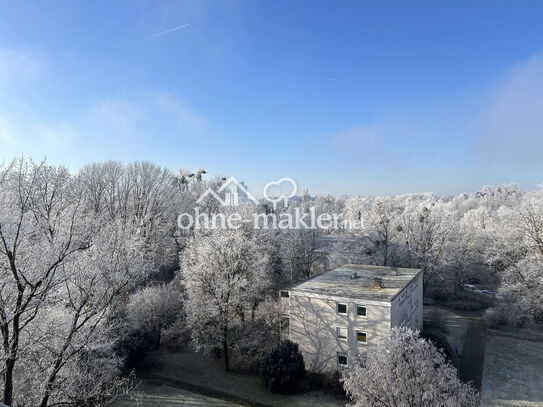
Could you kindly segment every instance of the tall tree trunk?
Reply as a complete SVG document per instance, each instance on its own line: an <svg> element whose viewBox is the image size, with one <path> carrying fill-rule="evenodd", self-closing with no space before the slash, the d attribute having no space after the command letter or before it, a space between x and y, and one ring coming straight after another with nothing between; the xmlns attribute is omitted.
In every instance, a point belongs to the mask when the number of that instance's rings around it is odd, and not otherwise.
<svg viewBox="0 0 543 407"><path fill-rule="evenodd" d="M9 357L5 363L4 382L3 403L7 405L7 406L11 406L13 401L13 375L15 363L15 359L13 357Z"/></svg>
<svg viewBox="0 0 543 407"><path fill-rule="evenodd" d="M155 344L155 349L159 349L161 344L162 331L161 327L158 327L155 332L155 340L154 338Z"/></svg>
<svg viewBox="0 0 543 407"><path fill-rule="evenodd" d="M8 356L5 362L4 382L3 403L11 407L13 403L13 382L14 370L18 353L20 332L20 314L18 313L22 306L23 296L23 289L19 286L16 304L16 313L13 319L13 330L11 343L9 346L9 351Z"/></svg>
<svg viewBox="0 0 543 407"><path fill-rule="evenodd" d="M254 323L255 319L255 313L256 309L258 306L256 303L254 304L253 305L251 309L251 322Z"/></svg>
<svg viewBox="0 0 543 407"><path fill-rule="evenodd" d="M230 371L229 347L228 344L228 329L226 326L223 330L223 353L224 361L225 371Z"/></svg>

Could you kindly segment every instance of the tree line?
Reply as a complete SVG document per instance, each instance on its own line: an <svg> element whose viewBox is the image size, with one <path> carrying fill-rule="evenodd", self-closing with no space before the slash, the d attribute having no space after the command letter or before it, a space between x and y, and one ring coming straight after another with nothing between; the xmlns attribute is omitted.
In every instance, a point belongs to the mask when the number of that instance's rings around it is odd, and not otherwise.
<svg viewBox="0 0 543 407"><path fill-rule="evenodd" d="M541 301L543 249L543 196L541 191L524 192L515 186L502 186L445 199L426 193L373 198L321 196L312 198L306 192L298 205L315 207L318 213L342 213L346 218L363 221L363 231L257 230L245 226L237 230L179 230L176 220L180 213L192 213L196 207L211 214L230 211L211 198L195 203L207 188L218 189L226 177L205 177L205 170L170 170L144 161L124 165L117 162L92 163L73 173L62 167L20 158L0 166L0 361L2 401L9 406L102 405L115 396L131 391L130 367L142 359L142 354L170 338L189 340L196 349L222 357L225 368L254 368L243 364L260 358L278 344L281 309L277 297L277 289L312 276L323 235L339 237L330 254L331 266L354 262L424 268L428 294L439 296L455 295L467 281L492 281L515 311L513 323L532 323L541 320ZM256 210L252 203L244 203L236 210L247 214ZM261 205L257 210L270 211L269 206Z"/></svg>

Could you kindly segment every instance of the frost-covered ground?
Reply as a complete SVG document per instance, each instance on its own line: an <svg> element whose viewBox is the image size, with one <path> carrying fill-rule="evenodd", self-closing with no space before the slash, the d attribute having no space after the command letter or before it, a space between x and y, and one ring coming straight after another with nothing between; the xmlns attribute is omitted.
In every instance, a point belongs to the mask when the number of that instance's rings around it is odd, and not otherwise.
<svg viewBox="0 0 543 407"><path fill-rule="evenodd" d="M486 343L481 407L543 407L543 342L526 340L499 334L487 334Z"/></svg>
<svg viewBox="0 0 543 407"><path fill-rule="evenodd" d="M126 398L120 399L113 403L111 407L184 407L188 406L195 407L242 407L241 405L230 403L223 400L210 397L203 395L190 392L166 385L155 384L144 382L140 387L140 396L138 401Z"/></svg>
<svg viewBox="0 0 543 407"><path fill-rule="evenodd" d="M246 405L263 405L274 407L342 407L346 405L347 401L336 397L323 391L313 391L299 394L289 395L276 394L268 391L257 376L224 372L222 365L213 359L194 352L186 348L173 351L165 349L158 351L149 357L148 365L157 367L136 373L139 377L144 379L144 385L141 390L145 397L141 406L163 406L167 407L180 406L223 406L232 407L237 406L236 402ZM123 400L115 403L112 407L134 407L139 406L135 401ZM162 382L162 386L157 385Z"/></svg>

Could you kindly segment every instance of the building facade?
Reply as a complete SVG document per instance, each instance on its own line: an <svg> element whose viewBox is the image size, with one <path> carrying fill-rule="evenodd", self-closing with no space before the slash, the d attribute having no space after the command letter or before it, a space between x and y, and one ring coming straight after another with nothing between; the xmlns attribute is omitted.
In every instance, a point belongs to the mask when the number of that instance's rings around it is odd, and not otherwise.
<svg viewBox="0 0 543 407"><path fill-rule="evenodd" d="M336 370L351 363L353 357L362 353L378 342L379 338L390 334L390 328L397 326L404 326L422 331L423 323L423 275L421 270L362 265L347 265L318 276L291 288L280 292L280 298L284 305L285 313L282 321L281 332L282 338L298 343L308 370L320 372Z"/></svg>

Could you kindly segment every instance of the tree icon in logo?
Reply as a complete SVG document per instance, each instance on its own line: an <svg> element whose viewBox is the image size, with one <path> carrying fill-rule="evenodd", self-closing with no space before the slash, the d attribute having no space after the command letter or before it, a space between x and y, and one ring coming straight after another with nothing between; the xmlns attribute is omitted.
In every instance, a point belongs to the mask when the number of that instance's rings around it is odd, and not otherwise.
<svg viewBox="0 0 543 407"><path fill-rule="evenodd" d="M289 178L282 178L278 180L270 182L266 184L263 190L263 195L265 199L273 205L273 209L276 210L278 203L282 201L284 206L287 206L289 199L296 195L297 191L297 184L293 179ZM270 195L270 189L274 189L278 191L278 195ZM284 193L285 190L288 193Z"/></svg>

